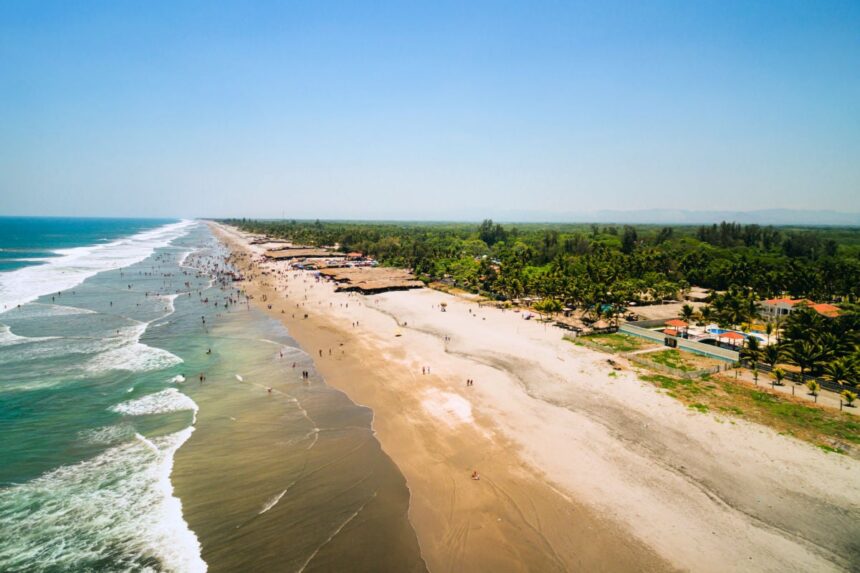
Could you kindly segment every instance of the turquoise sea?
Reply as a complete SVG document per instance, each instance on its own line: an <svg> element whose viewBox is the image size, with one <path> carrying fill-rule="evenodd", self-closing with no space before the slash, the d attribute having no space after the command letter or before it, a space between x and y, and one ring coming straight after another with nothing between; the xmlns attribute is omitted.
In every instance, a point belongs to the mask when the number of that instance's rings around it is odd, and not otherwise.
<svg viewBox="0 0 860 573"><path fill-rule="evenodd" d="M402 475L381 450L370 427L371 413L324 383L313 371L313 364L281 324L253 308L226 273L225 252L204 223L191 221L0 219L0 479L0 571L425 571L415 536L407 518L408 494ZM311 370L310 381L301 379L301 370Z"/></svg>

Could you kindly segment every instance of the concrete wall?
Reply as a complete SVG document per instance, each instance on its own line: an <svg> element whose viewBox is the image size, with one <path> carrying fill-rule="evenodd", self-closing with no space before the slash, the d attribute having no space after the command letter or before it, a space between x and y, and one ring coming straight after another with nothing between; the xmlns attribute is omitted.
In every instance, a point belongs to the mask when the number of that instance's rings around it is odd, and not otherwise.
<svg viewBox="0 0 860 573"><path fill-rule="evenodd" d="M628 323L625 323L620 325L620 331L629 334L645 338L656 342L660 344L664 344L666 338L674 338L677 342L677 347L689 351L699 354L731 362L735 362L739 361L739 353L735 351L715 346L713 346L677 337L670 337L662 333Z"/></svg>

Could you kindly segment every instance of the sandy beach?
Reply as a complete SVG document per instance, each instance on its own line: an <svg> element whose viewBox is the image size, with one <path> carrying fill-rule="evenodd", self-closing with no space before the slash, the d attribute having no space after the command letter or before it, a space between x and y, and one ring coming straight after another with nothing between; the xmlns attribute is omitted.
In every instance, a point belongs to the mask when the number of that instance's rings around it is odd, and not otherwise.
<svg viewBox="0 0 860 573"><path fill-rule="evenodd" d="M470 301L428 289L368 296L334 292L334 286L302 271L284 271L284 263L253 264L263 249L232 228L212 224L217 235L233 249L237 265L248 276L244 288L266 312L283 320L291 334L312 357L325 380L374 412L373 428L383 448L404 474L411 494L409 516L430 571L848 571L860 568L860 463L852 457L829 454L806 443L742 420L695 412L625 370L612 376L605 355L566 342L557 328L523 319L521 313L481 307Z"/></svg>

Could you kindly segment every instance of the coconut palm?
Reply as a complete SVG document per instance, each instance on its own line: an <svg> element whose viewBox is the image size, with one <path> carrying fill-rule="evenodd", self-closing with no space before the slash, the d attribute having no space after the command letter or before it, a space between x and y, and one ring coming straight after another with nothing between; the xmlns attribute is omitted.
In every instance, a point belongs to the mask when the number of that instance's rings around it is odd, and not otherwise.
<svg viewBox="0 0 860 573"><path fill-rule="evenodd" d="M781 368L775 368L773 371L773 375L775 379L775 385L783 386L783 380L786 375L785 371Z"/></svg>
<svg viewBox="0 0 860 573"><path fill-rule="evenodd" d="M775 345L767 345L762 352L762 361L769 365L773 369L775 368L777 363L782 359L783 355L782 349L779 345L773 344Z"/></svg>
<svg viewBox="0 0 860 573"><path fill-rule="evenodd" d="M829 363L824 366L824 374L827 379L835 384L844 385L851 375L851 367L849 361L844 358L839 358Z"/></svg>
<svg viewBox="0 0 860 573"><path fill-rule="evenodd" d="M695 313L695 309L689 304L684 304L681 309L680 313L680 317L685 321L689 323L692 319Z"/></svg>
<svg viewBox="0 0 860 573"><path fill-rule="evenodd" d="M712 317L712 310L710 306L705 306L700 309L700 315L703 322L707 324Z"/></svg>
<svg viewBox="0 0 860 573"><path fill-rule="evenodd" d="M761 354L761 348L758 339L753 336L746 337L746 344L741 350L741 357L754 365L759 361Z"/></svg>
<svg viewBox="0 0 860 573"><path fill-rule="evenodd" d="M803 382L805 373L814 367L820 362L821 356L821 351L815 343L809 340L794 340L788 347L788 352L787 356L791 363L796 365L800 368L801 382Z"/></svg>

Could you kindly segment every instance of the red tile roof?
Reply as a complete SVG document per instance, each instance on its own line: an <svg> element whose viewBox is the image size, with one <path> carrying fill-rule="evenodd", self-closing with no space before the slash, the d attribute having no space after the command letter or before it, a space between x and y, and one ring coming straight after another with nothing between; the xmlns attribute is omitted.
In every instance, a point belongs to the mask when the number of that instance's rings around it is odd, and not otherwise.
<svg viewBox="0 0 860 573"><path fill-rule="evenodd" d="M839 308L833 305L825 303L820 303L818 304L813 304L811 308L823 315L829 317L834 317L839 316L840 312Z"/></svg>
<svg viewBox="0 0 860 573"><path fill-rule="evenodd" d="M681 320L677 319L672 319L665 322L666 326L681 327L687 327L688 325L687 323Z"/></svg>

